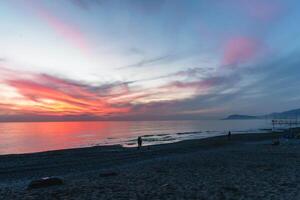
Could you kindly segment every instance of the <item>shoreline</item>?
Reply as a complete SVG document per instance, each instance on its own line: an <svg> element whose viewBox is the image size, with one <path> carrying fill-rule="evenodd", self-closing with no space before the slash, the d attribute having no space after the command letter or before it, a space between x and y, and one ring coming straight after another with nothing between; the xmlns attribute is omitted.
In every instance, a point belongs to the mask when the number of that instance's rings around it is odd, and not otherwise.
<svg viewBox="0 0 300 200"><path fill-rule="evenodd" d="M260 180L261 166L280 172L272 175L280 179L286 180L289 176L281 174L286 173L285 168L275 166L288 165L284 167L294 168L291 175L295 176L294 172L300 171L300 164L298 160L300 156L300 144L284 144L277 146L272 146L272 140L282 137L284 133L253 133L233 134L229 141L226 135L207 138L181 141L174 143L146 146L139 151L135 148L124 148L119 145L109 146L99 146L25 154L4 155L0 156L0 197L7 199L30 199L47 199L46 197L53 194L62 195L60 199L89 199L90 193L105 199L122 199L118 195L124 195L128 198L137 199L145 197L145 193L149 193L150 197L157 198L160 194L167 196L177 197L184 194L175 192L173 196L168 192L162 191L160 187L156 188L157 183L152 183L151 180L158 182L160 186L167 184L183 192L191 189L200 182L205 185L206 189L200 189L196 192L188 194L196 194L213 190L211 184L221 185L226 188L226 184L231 181L231 177L235 177L240 181L240 177L246 178L259 184L267 179ZM30 181L50 176L61 177L64 181L64 185L44 188L30 191L26 189ZM101 177L102 172L111 172L116 176L105 178ZM223 191L225 196L231 195L232 191ZM106 190L114 190L115 187L119 190L113 193ZM219 199L213 196L204 199ZM74 190L82 191L78 194L71 191ZM131 191L133 196L129 195L126 191ZM219 179L220 183L216 184L215 180ZM137 183L143 184L141 189ZM95 186L101 184L102 189ZM183 189L183 184L189 188ZM127 184L128 188L123 188Z"/></svg>
<svg viewBox="0 0 300 200"><path fill-rule="evenodd" d="M10 156L24 156L28 155L28 156L36 154L45 154L54 152L75 151L79 151L92 148L97 148L112 149L110 148L127 149L136 148L136 146L122 146L122 144L109 144L105 145L101 144L102 145L98 145L83 147L77 147L64 149L60 149L43 151L36 152L22 153L17 153L5 154L1 155L0 153L0 159L1 157ZM232 141L239 140L243 140L243 138L247 140L251 139L251 138L255 140L259 140L260 138L269 137L274 134L271 132L261 132L257 131L259 132L247 133L249 132L243 133L240 132L234 133L231 135ZM227 138L227 135L216 135L218 136L204 137L205 138L186 139L178 141L172 142L168 142L166 143L145 145L142 147L150 147L166 145L176 144L184 142L187 142L195 140L196 141L205 143L210 141L214 141ZM184 134L191 134L196 132L185 132L183 133L174 133L179 135ZM141 137L154 136L161 136L159 135L144 135ZM255 137L255 134L260 134L259 137ZM276 134L281 134L281 137L282 136L281 132L277 132ZM162 134L165 135L171 135L169 134Z"/></svg>
<svg viewBox="0 0 300 200"><path fill-rule="evenodd" d="M199 131L195 131L193 132L182 132L171 134L165 134L143 135L140 137L144 138L144 142L143 146L146 147L158 146L163 145L167 145L175 143L175 144L187 141L197 140L198 141L215 140L214 138L225 137L227 137L226 134L211 136L200 138L195 138L176 140L175 138L169 141L170 140L164 140L163 139L161 143L154 144L156 143L150 144L144 143L147 141L148 137L167 136L174 135L185 135L200 134L203 132ZM123 145L122 143L118 144L119 143L105 144L101 143L98 145L87 146L81 147L77 147L62 149L57 149L42 151L33 152L17 153L0 154L0 158L4 156L12 156L25 155L38 154L55 152L60 151L58 152L73 150L82 150L92 148L122 148L126 149L130 148L134 148L138 147L134 145L129 145L125 143ZM232 137L241 139L240 135L246 135L246 137L249 137L250 135L261 134L259 135L272 133L271 129L260 129L255 132L247 131L244 132L240 131L232 131ZM130 140L127 142L131 142L135 144L136 144L136 140Z"/></svg>
<svg viewBox="0 0 300 200"><path fill-rule="evenodd" d="M154 122L150 121L134 122L109 122L97 123L93 122L81 123L55 123L35 124L38 126L32 126L29 124L16 125L12 124L1 124L0 129L4 129L0 135L0 138L2 142L0 146L0 154L3 155L40 152L52 150L98 146L104 146L120 144L125 147L136 146L136 137L145 135L143 144L148 145L168 143L189 139L195 139L224 134L224 130L230 130L233 132L249 133L254 132L260 132L260 128L270 127L266 121L244 122L237 121L225 122L221 120L208 120L208 122L199 120L187 120L178 122L168 121L162 121ZM162 134L167 134L164 136L159 136ZM59 133L59 138L56 137Z"/></svg>

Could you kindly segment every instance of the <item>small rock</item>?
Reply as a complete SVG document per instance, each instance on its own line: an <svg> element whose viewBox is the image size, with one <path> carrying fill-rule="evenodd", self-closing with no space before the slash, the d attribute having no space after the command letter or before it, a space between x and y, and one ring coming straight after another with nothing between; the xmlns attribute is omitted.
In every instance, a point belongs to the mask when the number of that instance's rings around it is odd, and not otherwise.
<svg viewBox="0 0 300 200"><path fill-rule="evenodd" d="M36 180L30 182L30 184L29 184L27 189L33 189L47 187L57 185L61 185L63 184L63 180L61 178L55 177L44 177L44 178Z"/></svg>

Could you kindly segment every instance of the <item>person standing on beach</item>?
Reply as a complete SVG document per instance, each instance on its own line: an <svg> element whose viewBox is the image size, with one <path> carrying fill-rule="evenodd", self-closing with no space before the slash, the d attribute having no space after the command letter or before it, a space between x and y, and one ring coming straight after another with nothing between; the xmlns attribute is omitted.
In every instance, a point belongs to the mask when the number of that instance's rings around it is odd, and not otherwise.
<svg viewBox="0 0 300 200"><path fill-rule="evenodd" d="M138 148L139 150L142 146L142 137L140 135L137 140L138 144Z"/></svg>
<svg viewBox="0 0 300 200"><path fill-rule="evenodd" d="M231 138L231 131L229 131L228 134L228 140L232 139Z"/></svg>

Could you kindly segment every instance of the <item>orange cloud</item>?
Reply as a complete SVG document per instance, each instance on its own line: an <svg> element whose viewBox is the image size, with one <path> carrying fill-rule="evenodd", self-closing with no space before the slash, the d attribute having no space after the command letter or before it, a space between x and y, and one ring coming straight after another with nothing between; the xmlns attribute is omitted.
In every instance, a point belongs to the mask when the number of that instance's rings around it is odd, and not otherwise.
<svg viewBox="0 0 300 200"><path fill-rule="evenodd" d="M116 82L95 86L71 80L56 77L45 74L37 74L0 68L0 71L7 75L6 77L0 77L0 89L2 92L0 95L0 116L22 116L22 119L29 116L33 117L38 116L68 117L73 116L97 117L110 116L133 116L137 114L147 114L155 105L169 105L165 108L169 109L173 102L183 101L208 92L215 88L222 86L228 80L224 77L209 77L205 79L187 82L181 81L171 82L145 90L144 88L136 86L130 88L130 82ZM184 76L189 76L190 73L183 73L179 73ZM167 113L166 109L163 113Z"/></svg>
<svg viewBox="0 0 300 200"><path fill-rule="evenodd" d="M113 99L117 95L123 95L129 92L125 85L120 87L121 84L108 86L104 89L81 84L47 75L44 75L20 72L16 72L2 68L0 70L6 74L15 74L5 78L0 76L0 88L3 92L1 94L2 100L0 100L1 106L1 110L7 114L14 114L18 113L27 114L58 115L105 115L129 112L130 108L127 101L119 102L117 105Z"/></svg>

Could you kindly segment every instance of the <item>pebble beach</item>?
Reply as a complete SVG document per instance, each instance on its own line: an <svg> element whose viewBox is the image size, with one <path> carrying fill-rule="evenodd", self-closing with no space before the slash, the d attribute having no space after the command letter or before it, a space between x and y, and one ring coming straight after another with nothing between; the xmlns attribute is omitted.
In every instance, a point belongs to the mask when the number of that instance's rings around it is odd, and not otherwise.
<svg viewBox="0 0 300 200"><path fill-rule="evenodd" d="M54 151L39 153L0 156L0 199L80 199L271 199L300 199L300 142L296 139L290 140L280 139L280 145L272 145L273 140L281 137L283 133L256 133L252 134L233 134L230 140L225 136L219 136L205 139L182 141L176 143L144 147L140 150L133 148L124 148L120 146L94 147ZM30 182L45 177L59 177L64 184L34 189L27 189Z"/></svg>

